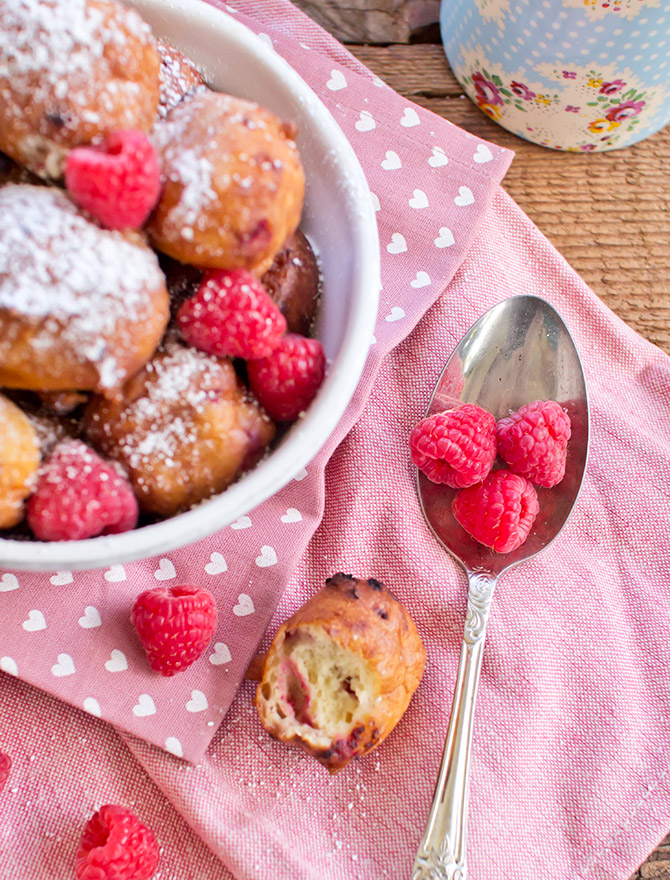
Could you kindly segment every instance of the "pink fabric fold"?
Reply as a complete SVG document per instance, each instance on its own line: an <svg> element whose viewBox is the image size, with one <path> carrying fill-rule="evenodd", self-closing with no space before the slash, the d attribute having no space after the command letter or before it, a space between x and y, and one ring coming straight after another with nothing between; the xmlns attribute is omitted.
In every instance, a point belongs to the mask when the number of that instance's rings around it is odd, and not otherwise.
<svg viewBox="0 0 670 880"><path fill-rule="evenodd" d="M441 367L463 332L492 304L520 292L543 295L559 310L574 336L585 366L591 401L593 447L578 507L552 548L502 578L495 597L482 675L474 737L469 833L469 878L478 880L626 880L670 827L670 661L668 593L670 574L670 359L617 319L586 286L512 201L494 185L486 189L486 206L457 264L429 264L431 227L406 203L418 186L409 175L388 185L365 145L351 129L361 107L348 106L349 135L379 196L383 250L392 231L400 231L413 246L401 254L387 254L379 329L395 304L402 308L413 331L403 339L384 336L354 402L356 424L325 451L325 494L320 494L316 465L278 506L309 504L314 535L295 568L281 573L289 581L276 610L270 601L263 612L269 625L260 645L265 648L278 625L334 572L341 569L384 580L410 609L427 648L426 674L402 722L380 749L333 777L309 758L268 738L253 709L253 686L243 683L198 766L190 765L133 736L123 734L10 675L0 676L0 747L15 757L11 779L0 799L0 878L68 877L80 829L93 809L105 802L128 803L154 828L162 845L161 879L286 880L403 880L408 877L432 797L456 674L466 601L465 575L434 540L422 518L406 443L411 426L422 416ZM258 5L260 23L270 7L284 30L328 53L331 43L289 6L276 0ZM390 129L395 137L384 146L404 157L417 132ZM430 274L433 291L410 286L419 270ZM451 179L439 176L444 208L454 196ZM436 117L418 114L429 131L442 131ZM252 15L257 6L247 1L238 6ZM173 705L188 696L190 681ZM18 590L0 594L0 604ZM155 560L144 571L150 581Z"/></svg>

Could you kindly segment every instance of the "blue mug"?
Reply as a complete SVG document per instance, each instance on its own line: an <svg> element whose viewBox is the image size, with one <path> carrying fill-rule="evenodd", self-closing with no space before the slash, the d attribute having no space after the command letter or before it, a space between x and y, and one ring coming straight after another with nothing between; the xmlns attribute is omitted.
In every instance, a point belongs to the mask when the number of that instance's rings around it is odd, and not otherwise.
<svg viewBox="0 0 670 880"><path fill-rule="evenodd" d="M468 96L492 119L521 137L553 149L584 152L604 151L625 147L651 135L670 122L670 0L443 0L441 8L441 30L445 51L455 75Z"/></svg>

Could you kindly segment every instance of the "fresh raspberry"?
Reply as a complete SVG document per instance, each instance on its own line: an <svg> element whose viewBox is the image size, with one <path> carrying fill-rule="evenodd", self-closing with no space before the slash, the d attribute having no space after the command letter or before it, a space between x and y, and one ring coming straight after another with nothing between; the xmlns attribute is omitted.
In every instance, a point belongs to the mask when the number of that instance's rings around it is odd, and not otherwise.
<svg viewBox="0 0 670 880"><path fill-rule="evenodd" d="M431 481L455 488L461 488L471 486L485 478L491 469L496 457L496 447L495 418L488 412L475 404L466 404L458 408L429 416L418 423L410 434L410 448L412 461Z"/></svg>
<svg viewBox="0 0 670 880"><path fill-rule="evenodd" d="M547 488L553 487L563 479L565 473L567 445L571 435L570 416L554 401L536 401L522 407L511 415L498 421L497 428L499 453L512 472L524 476L536 485Z"/></svg>
<svg viewBox="0 0 670 880"><path fill-rule="evenodd" d="M100 808L86 824L80 842L75 861L75 873L78 880L148 880L155 872L159 858L158 844L152 831L148 828L127 808L116 805L105 805Z"/></svg>
<svg viewBox="0 0 670 880"><path fill-rule="evenodd" d="M301 336L297 334L286 334L269 357L248 361L247 366L250 389L271 418L277 421L290 421L295 419L304 411L314 398L323 380L325 372L325 357L322 346L318 340Z"/></svg>
<svg viewBox="0 0 670 880"><path fill-rule="evenodd" d="M504 470L492 471L482 483L458 491L453 499L452 508L456 520L475 540L500 553L507 553L515 549L525 542L539 510L539 505L535 489L531 483L523 477Z"/></svg>
<svg viewBox="0 0 670 880"><path fill-rule="evenodd" d="M165 676L171 676L187 668L203 654L216 628L217 614L214 599L209 591L190 585L180 585L169 588L157 587L140 594L136 600L131 613L131 619L147 655L151 668Z"/></svg>
<svg viewBox="0 0 670 880"><path fill-rule="evenodd" d="M39 472L35 489L28 501L26 509L27 522L36 538L45 541L75 540L127 531L135 527L138 517L138 504L130 484L113 464L105 461L80 440L68 440L58 444Z"/></svg>
<svg viewBox="0 0 670 880"><path fill-rule="evenodd" d="M287 328L286 320L259 280L244 269L231 270L211 270L205 273L197 293L181 305L177 314L177 320L180 331L187 342L200 350L219 357L229 356L250 359L267 357L274 351Z"/></svg>
<svg viewBox="0 0 670 880"><path fill-rule="evenodd" d="M12 764L10 756L0 751L0 792L1 794L9 777Z"/></svg>
<svg viewBox="0 0 670 880"><path fill-rule="evenodd" d="M68 154L65 170L65 184L74 200L104 226L113 229L139 228L145 221L158 199L160 191L160 170L157 152L145 133L137 130L111 132L103 142L73 148Z"/></svg>

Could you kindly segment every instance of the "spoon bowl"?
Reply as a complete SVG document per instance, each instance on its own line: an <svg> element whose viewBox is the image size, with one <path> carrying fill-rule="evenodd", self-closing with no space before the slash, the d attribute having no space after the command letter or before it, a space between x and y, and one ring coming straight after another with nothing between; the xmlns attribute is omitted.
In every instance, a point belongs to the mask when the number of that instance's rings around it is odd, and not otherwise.
<svg viewBox="0 0 670 880"><path fill-rule="evenodd" d="M536 296L520 295L498 303L483 315L468 331L450 357L433 392L427 416L466 403L475 403L492 413L497 420L535 400L555 400L566 410L571 419L572 435L568 444L565 478L552 489L537 488L540 510L526 542L509 554L495 553L477 542L458 524L450 508L456 490L431 481L419 471L419 495L425 517L438 540L468 570L499 575L507 569L535 555L552 541L562 529L575 503L585 471L588 448L588 402L585 380L578 352L563 319L548 302Z"/></svg>
<svg viewBox="0 0 670 880"><path fill-rule="evenodd" d="M586 384L580 358L569 331L558 312L546 301L536 296L519 295L496 304L473 325L450 356L433 393L426 415L442 412L466 403L478 404L499 419L535 400L555 400L571 418L571 437L568 443L565 477L552 489L537 488L539 511L527 540L513 552L500 555L474 540L457 522L451 508L456 490L430 481L421 471L418 476L418 491L423 513L435 537L464 568L468 578L468 603L456 685L442 763L428 822L414 865L413 880L466 880L466 840L470 758L474 713L488 617L495 586L500 574L534 556L548 546L560 533L576 503L586 468L589 443L589 414Z"/></svg>

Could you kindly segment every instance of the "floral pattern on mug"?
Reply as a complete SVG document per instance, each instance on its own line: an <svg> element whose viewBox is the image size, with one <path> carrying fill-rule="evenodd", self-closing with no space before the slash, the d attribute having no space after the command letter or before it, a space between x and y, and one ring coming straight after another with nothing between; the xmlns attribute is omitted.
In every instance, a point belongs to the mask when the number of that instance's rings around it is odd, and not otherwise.
<svg viewBox="0 0 670 880"><path fill-rule="evenodd" d="M608 15L612 15L622 19L632 20L645 8L660 8L662 0L563 0L563 7L584 9L590 21L596 21Z"/></svg>
<svg viewBox="0 0 670 880"><path fill-rule="evenodd" d="M634 136L636 128L647 112L654 111L666 101L667 90L661 87L645 88L630 70L608 65L602 67L561 65L545 62L534 66L530 78L526 69L508 70L487 58L481 46L463 52L464 64L453 70L466 91L484 113L513 132L548 147L573 151L589 152L611 148L621 140Z"/></svg>

